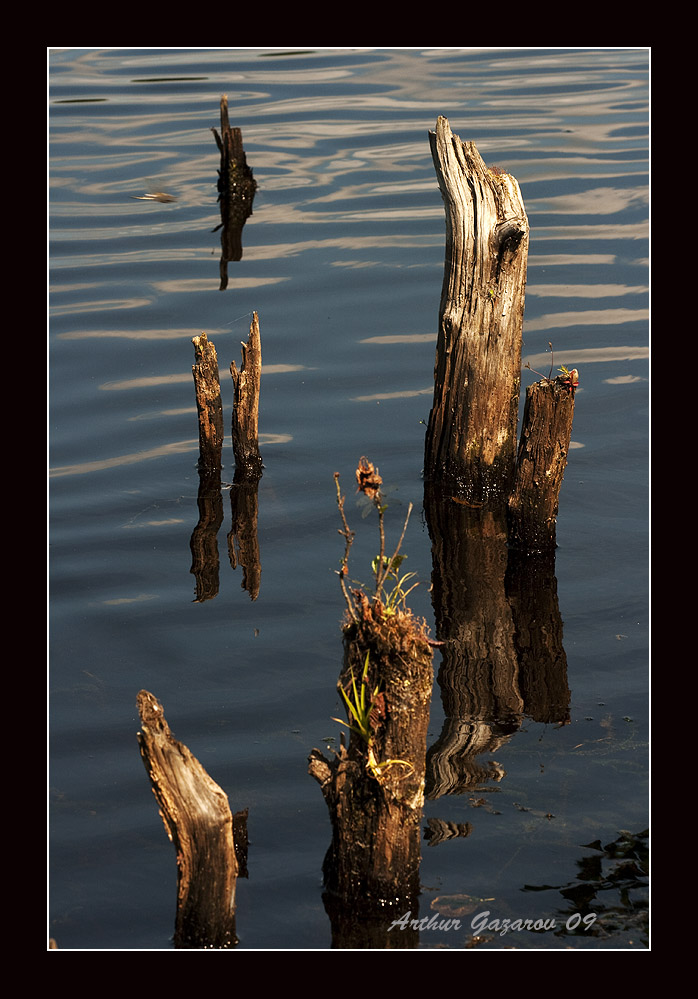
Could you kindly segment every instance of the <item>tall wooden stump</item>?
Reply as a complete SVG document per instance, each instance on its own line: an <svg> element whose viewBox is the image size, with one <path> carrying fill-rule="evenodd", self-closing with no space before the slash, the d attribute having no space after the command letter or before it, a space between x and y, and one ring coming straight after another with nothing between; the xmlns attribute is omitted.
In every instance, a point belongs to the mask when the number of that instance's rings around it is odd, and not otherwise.
<svg viewBox="0 0 698 999"><path fill-rule="evenodd" d="M195 386L199 428L199 447L200 451L199 468L207 470L220 470L224 433L223 416L217 355L213 343L208 341L207 334L203 332L192 339L195 350L195 363L192 368Z"/></svg>
<svg viewBox="0 0 698 999"><path fill-rule="evenodd" d="M144 690L138 694L137 701L142 730L137 736L141 754L168 836L176 847L178 876L177 905L174 942L178 948L229 948L237 943L235 931L235 896L238 867L235 848L233 819L226 794L209 776L187 747L174 738L165 718L162 706L152 694Z"/></svg>
<svg viewBox="0 0 698 999"><path fill-rule="evenodd" d="M570 445L574 406L574 396L578 378L575 370L552 380L545 379L528 387L517 461L515 484L509 500L509 542L512 547L531 552L539 552L554 549L556 545L556 519L558 511L559 495Z"/></svg>
<svg viewBox="0 0 698 999"><path fill-rule="evenodd" d="M260 478L263 468L258 441L258 416L262 361L260 332L258 314L254 311L247 344L242 343L242 360L240 370L232 361L230 368L234 389L234 404L232 428L233 447L237 472L243 477L249 479Z"/></svg>
<svg viewBox="0 0 698 999"><path fill-rule="evenodd" d="M432 154L446 213L446 250L435 367L435 386L425 445L425 477L474 503L508 495L514 472L520 381L522 333L528 242L528 222L517 180L497 167L488 169L473 142L464 142L452 134L447 118L438 117L436 131L429 134Z"/></svg>

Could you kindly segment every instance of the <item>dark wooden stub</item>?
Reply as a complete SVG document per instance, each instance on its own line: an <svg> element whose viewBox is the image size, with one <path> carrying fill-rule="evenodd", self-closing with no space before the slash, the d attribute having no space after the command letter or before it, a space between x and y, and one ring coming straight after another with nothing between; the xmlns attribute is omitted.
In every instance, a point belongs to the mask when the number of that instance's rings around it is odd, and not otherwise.
<svg viewBox="0 0 698 999"><path fill-rule="evenodd" d="M248 217L252 214L253 202L257 186L253 173L247 163L240 128L230 128L227 95L222 95L220 103L221 134L212 129L221 157L218 184L221 223L213 231L222 228L220 272L221 279L220 290L224 290L228 283L227 265L229 261L238 261L242 259L242 230Z"/></svg>
<svg viewBox="0 0 698 999"><path fill-rule="evenodd" d="M483 502L508 496L514 473L520 381L522 334L529 226L517 180L498 168L488 169L473 142L463 142L452 133L447 119L439 116L435 132L429 132L432 155L446 213L446 250L436 355L434 399L427 430L425 448L425 478L470 501Z"/></svg>
<svg viewBox="0 0 698 999"><path fill-rule="evenodd" d="M258 416L262 361L260 332L258 315L254 311L247 344L242 343L242 358L240 370L232 361L230 368L234 389L234 405L232 427L233 448L237 473L244 478L252 479L261 477L263 467L258 442Z"/></svg>
<svg viewBox="0 0 698 999"><path fill-rule="evenodd" d="M556 522L560 492L570 446L574 407L575 388L568 377L560 376L554 379L544 379L528 387L517 459L515 484L508 505L509 528L508 533L510 547L529 552L539 552L554 549L556 545Z"/></svg>
<svg viewBox="0 0 698 999"><path fill-rule="evenodd" d="M224 434L223 414L217 356L213 343L208 340L206 333L202 333L192 339L195 351L195 363L192 369L195 386L199 429L199 468L209 470L220 469Z"/></svg>
<svg viewBox="0 0 698 999"><path fill-rule="evenodd" d="M177 857L178 885L174 943L178 948L230 948L237 943L235 928L235 896L238 867L234 842L233 819L226 794L209 776L187 747L174 738L164 716L163 707L150 692L143 690L138 694L137 703L142 729L137 736L141 754L168 836L175 846Z"/></svg>

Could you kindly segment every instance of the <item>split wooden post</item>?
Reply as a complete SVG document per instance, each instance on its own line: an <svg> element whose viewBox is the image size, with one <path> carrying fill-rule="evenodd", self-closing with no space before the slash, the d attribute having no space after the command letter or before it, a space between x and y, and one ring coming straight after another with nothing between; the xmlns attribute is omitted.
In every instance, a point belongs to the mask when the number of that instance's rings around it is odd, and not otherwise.
<svg viewBox="0 0 698 999"><path fill-rule="evenodd" d="M556 522L560 492L570 446L574 406L575 389L578 382L578 372L574 370L553 379L544 379L528 387L519 446L514 487L508 504L509 544L514 548L532 552L542 552L556 548Z"/></svg>
<svg viewBox="0 0 698 999"><path fill-rule="evenodd" d="M470 501L479 503L509 495L514 473L520 382L522 333L529 225L516 178L494 167L488 169L473 142L463 142L452 133L447 119L439 116L435 132L429 132L432 155L446 211L446 251L436 355L434 400L427 428L425 451L425 478Z"/></svg>
<svg viewBox="0 0 698 999"><path fill-rule="evenodd" d="M136 698L142 729L137 736L141 754L168 836L176 847L178 880L175 946L182 948L230 948L237 943L235 931L235 896L238 871L234 839L234 823L226 794L211 778L185 745L175 739L165 719L162 704L150 693L142 689Z"/></svg>
<svg viewBox="0 0 698 999"><path fill-rule="evenodd" d="M232 361L230 368L234 389L234 404L232 428L233 447L237 472L249 480L261 477L263 467L258 442L258 416L262 361L258 313L254 311L247 344L242 343L242 359L240 371Z"/></svg>
<svg viewBox="0 0 698 999"><path fill-rule="evenodd" d="M195 350L195 363L192 368L195 386L199 428L199 444L200 450L199 469L220 469L224 434L223 416L217 355L213 343L208 340L206 333L202 333L192 339Z"/></svg>

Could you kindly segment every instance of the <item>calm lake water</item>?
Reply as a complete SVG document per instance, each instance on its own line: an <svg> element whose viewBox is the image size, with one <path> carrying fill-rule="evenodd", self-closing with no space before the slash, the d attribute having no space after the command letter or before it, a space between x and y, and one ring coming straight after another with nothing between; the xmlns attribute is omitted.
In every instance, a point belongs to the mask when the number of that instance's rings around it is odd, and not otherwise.
<svg viewBox="0 0 698 999"><path fill-rule="evenodd" d="M350 569L367 583L376 546L375 524L354 505L354 469L365 454L393 486L387 528L396 539L409 502L416 504L403 548L421 583L409 601L434 629L431 540L422 511L424 431L430 408L444 256L445 216L427 140L438 116L519 181L531 226L523 359L547 374L552 341L556 364L580 369L572 442L560 502L555 569L569 692L569 725L527 719L477 760L505 774L430 796L425 803L419 917L458 917L460 928L419 932L415 947L460 949L481 938L478 949L642 949L647 946L648 569L648 51L641 49L358 50L70 49L49 51L50 201L50 933L60 949L173 949L176 863L138 752L136 694L148 689L161 701L171 728L228 794L233 811L249 808L248 877L237 882L238 949L329 949L334 942L323 900L322 863L332 835L327 807L306 763L314 746L329 755L339 739L342 598L335 573L342 553L333 477L339 471L356 540ZM228 435L232 400L229 362L238 363L254 310L259 315L264 363L259 422L265 473L258 487L259 595L252 601L226 551L232 508L224 490L217 594L198 602L190 542L198 521L198 434L191 339L205 330L218 352ZM225 93L259 189L242 235L243 257L228 264L228 287L221 291L217 193L219 101ZM446 722L437 651L428 746L438 743ZM556 928L507 932L483 924L503 920L554 920ZM224 481L233 482L230 436L224 447ZM136 200L152 192L167 192L175 201Z"/></svg>

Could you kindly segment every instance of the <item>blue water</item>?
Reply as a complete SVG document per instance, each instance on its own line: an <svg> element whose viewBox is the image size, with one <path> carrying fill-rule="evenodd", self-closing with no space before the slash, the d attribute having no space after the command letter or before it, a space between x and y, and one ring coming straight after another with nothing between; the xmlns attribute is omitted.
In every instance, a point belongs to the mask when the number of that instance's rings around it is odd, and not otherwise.
<svg viewBox="0 0 698 999"><path fill-rule="evenodd" d="M457 794L426 802L424 817L474 825L472 835L422 849L420 916L486 899L493 918L551 918L567 908L559 888L573 881L591 843L646 829L648 716L647 454L648 450L648 50L637 49L357 50L64 49L49 52L50 202L50 933L60 949L172 949L176 884L175 859L138 753L136 695L143 687L157 696L172 729L228 793L233 810L249 808L249 878L238 883L237 930L241 949L325 949L332 943L320 871L332 830L319 786L307 774L307 754L338 739L341 597L335 573L342 553L332 474L340 472L356 537L352 573L368 582L376 537L353 503L353 473L365 453L397 489L388 528L397 531L409 502L416 504L404 548L422 584L411 597L412 608L433 624L431 543L422 515L424 424L429 414L444 255L444 214L427 140L438 116L519 181L531 227L523 360L547 374L552 341L557 363L580 370L570 456L560 500L556 573L571 696L571 724L562 728L526 722L496 753L507 778L484 790L497 815ZM228 562L229 492L223 492L218 595L197 604L189 543L198 519L198 436L190 340L204 329L218 350L227 432L233 399L228 364L239 357L254 311L259 314L263 360L260 431L265 472L259 486L260 594L253 602ZM243 259L228 265L229 288L220 292L216 128L224 92L259 186L243 235ZM600 935L491 934L485 948L643 947L636 923L608 917L619 898L611 891L598 895ZM419 947L463 948L474 932L465 920L461 932L422 932ZM428 740L437 740L444 718L436 684ZM134 199L161 190L178 198L169 204ZM230 438L224 448L224 482L233 481Z"/></svg>

